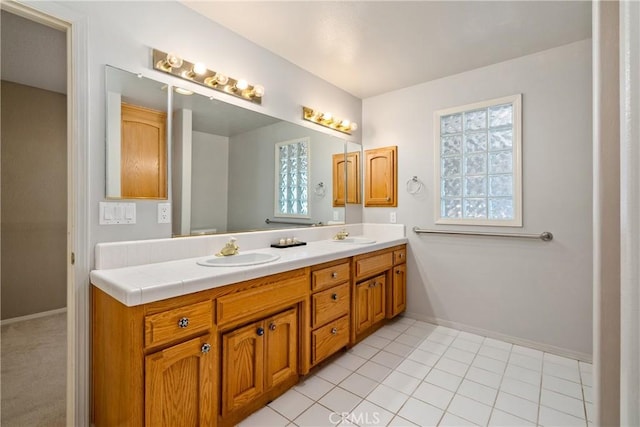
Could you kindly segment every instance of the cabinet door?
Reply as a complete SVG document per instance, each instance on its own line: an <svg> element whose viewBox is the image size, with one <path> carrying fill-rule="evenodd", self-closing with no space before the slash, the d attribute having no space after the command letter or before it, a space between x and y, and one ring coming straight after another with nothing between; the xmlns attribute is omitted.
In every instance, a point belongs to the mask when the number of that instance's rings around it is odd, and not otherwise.
<svg viewBox="0 0 640 427"><path fill-rule="evenodd" d="M333 160L333 173L332 177L333 187L333 191L332 198L334 207L343 206L345 205L346 191L346 163L344 154L334 154L332 158Z"/></svg>
<svg viewBox="0 0 640 427"><path fill-rule="evenodd" d="M163 199L167 197L167 184L166 127L166 113L123 103L121 107L121 198L158 198Z"/></svg>
<svg viewBox="0 0 640 427"><path fill-rule="evenodd" d="M265 381L266 389L273 387L297 375L298 362L297 357L298 342L297 313L297 309L292 309L265 320L266 329L265 333L266 337L265 358Z"/></svg>
<svg viewBox="0 0 640 427"><path fill-rule="evenodd" d="M384 274L373 279L371 285L370 306L372 323L374 324L382 320L386 317L385 292L386 287Z"/></svg>
<svg viewBox="0 0 640 427"><path fill-rule="evenodd" d="M370 327L373 323L371 315L372 313L369 306L370 296L372 289L369 285L373 282L371 280L367 281L361 282L356 285L355 294L354 318L356 334L358 334Z"/></svg>
<svg viewBox="0 0 640 427"><path fill-rule="evenodd" d="M392 318L405 310L406 306L406 264L400 264L393 268L392 287L390 294L391 299L390 308L390 313L386 314L388 318Z"/></svg>
<svg viewBox="0 0 640 427"><path fill-rule="evenodd" d="M365 151L365 206L370 207L392 207L397 206L397 146L391 146Z"/></svg>
<svg viewBox="0 0 640 427"><path fill-rule="evenodd" d="M209 334L171 347L145 357L145 426L213 426L215 421L213 388L214 362L212 341Z"/></svg>
<svg viewBox="0 0 640 427"><path fill-rule="evenodd" d="M346 154L346 203L355 204L360 204L360 152L350 152Z"/></svg>
<svg viewBox="0 0 640 427"><path fill-rule="evenodd" d="M264 388L264 322L257 322L222 335L222 416L224 417L247 404L262 393Z"/></svg>

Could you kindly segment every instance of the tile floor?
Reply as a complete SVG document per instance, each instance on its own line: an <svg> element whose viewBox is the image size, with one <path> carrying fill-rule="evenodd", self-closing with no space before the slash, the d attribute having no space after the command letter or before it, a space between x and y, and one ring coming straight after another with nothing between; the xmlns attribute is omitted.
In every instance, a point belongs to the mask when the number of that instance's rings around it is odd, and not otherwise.
<svg viewBox="0 0 640 427"><path fill-rule="evenodd" d="M592 412L592 368L590 364L489 338L406 318L401 318L384 327L241 423L240 427L257 426L415 426L577 426L590 427Z"/></svg>

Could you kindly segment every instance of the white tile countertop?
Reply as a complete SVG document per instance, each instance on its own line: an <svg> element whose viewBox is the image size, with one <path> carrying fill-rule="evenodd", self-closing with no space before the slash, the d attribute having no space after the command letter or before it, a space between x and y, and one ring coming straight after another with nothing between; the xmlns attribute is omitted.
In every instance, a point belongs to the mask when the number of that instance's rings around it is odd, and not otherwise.
<svg viewBox="0 0 640 427"><path fill-rule="evenodd" d="M145 249L153 251L153 245L175 244L169 241L179 239L162 239L154 241L125 242L98 244L96 248L96 265L114 265L114 268L93 270L90 275L91 283L127 306L134 306L201 291L256 278L387 248L407 242L402 224L391 226L372 224L360 224L350 227L322 227L321 240L307 241L307 245L282 249L265 246L245 245L249 249L243 250L243 232L230 235L207 236L215 239L215 243L226 242L231 236L236 237L241 253L254 253L259 252L279 255L280 258L270 263L237 267L216 267L199 265L196 261L211 258L214 252L206 251L199 256L172 260L145 264L132 265L125 260L117 263L104 259L109 250L128 253L139 244L149 245ZM337 243L330 238L337 230L345 228L355 237L354 231L361 232L361 236L374 239L375 244ZM196 238L187 238L180 245L203 245L202 241L198 242ZM306 240L305 230L295 229L300 241ZM266 231L272 241L275 234L291 230ZM247 240L259 238L261 236L245 236ZM179 252L185 253L185 248L181 247ZM317 229L311 232L318 235Z"/></svg>

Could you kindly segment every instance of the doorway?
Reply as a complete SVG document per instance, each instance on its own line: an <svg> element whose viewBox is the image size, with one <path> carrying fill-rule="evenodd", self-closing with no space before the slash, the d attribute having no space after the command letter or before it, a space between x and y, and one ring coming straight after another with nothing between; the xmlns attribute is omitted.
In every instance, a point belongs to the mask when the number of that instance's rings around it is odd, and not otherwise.
<svg viewBox="0 0 640 427"><path fill-rule="evenodd" d="M2 135L1 196L1 253L2 383L2 425L66 425L67 355L67 267L68 201L67 178L68 174L67 61L67 29L44 24L6 10L1 10L2 51L1 131Z"/></svg>

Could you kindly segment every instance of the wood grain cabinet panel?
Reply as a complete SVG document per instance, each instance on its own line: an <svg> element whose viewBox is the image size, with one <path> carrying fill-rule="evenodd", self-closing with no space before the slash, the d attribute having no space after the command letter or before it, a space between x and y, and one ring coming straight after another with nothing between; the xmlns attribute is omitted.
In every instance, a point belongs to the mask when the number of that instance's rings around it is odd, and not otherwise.
<svg viewBox="0 0 640 427"><path fill-rule="evenodd" d="M206 335L199 338L193 339L150 355L145 357L145 425L149 427L160 426L213 426L215 419L211 404L213 400L214 390L213 352L214 344L211 335Z"/></svg>
<svg viewBox="0 0 640 427"><path fill-rule="evenodd" d="M360 186L360 152L350 152L345 155L341 154L333 154L333 207L345 206L345 202L351 204L357 204L361 203Z"/></svg>
<svg viewBox="0 0 640 427"><path fill-rule="evenodd" d="M350 279L350 262L345 262L332 266L312 271L312 291L317 291L337 285Z"/></svg>
<svg viewBox="0 0 640 427"><path fill-rule="evenodd" d="M298 334L297 309L291 309L284 312L223 334L222 347L222 417L233 417L235 413L241 412L255 400L272 389L298 376Z"/></svg>
<svg viewBox="0 0 640 427"><path fill-rule="evenodd" d="M312 332L312 352L311 356L312 364L316 364L332 355L340 349L346 346L349 342L349 317L345 315L337 320L317 329Z"/></svg>
<svg viewBox="0 0 640 427"><path fill-rule="evenodd" d="M397 207L397 146L391 146L368 150L365 150L365 207Z"/></svg>
<svg viewBox="0 0 640 427"><path fill-rule="evenodd" d="M387 314L387 318L395 317L406 309L406 264L401 264L393 267L392 284L389 291L389 297Z"/></svg>
<svg viewBox="0 0 640 427"><path fill-rule="evenodd" d="M163 112L123 103L121 107L121 198L146 198L167 199L167 155L166 128L167 114Z"/></svg>
<svg viewBox="0 0 640 427"><path fill-rule="evenodd" d="M312 329L321 326L329 321L348 314L350 305L350 288L349 283L345 283L315 294L311 298L311 320Z"/></svg>
<svg viewBox="0 0 640 427"><path fill-rule="evenodd" d="M211 299L200 303L174 309L151 315L145 317L145 344L147 347L169 342L202 332L206 331L212 327L213 308Z"/></svg>

